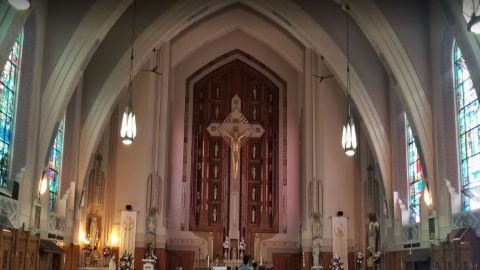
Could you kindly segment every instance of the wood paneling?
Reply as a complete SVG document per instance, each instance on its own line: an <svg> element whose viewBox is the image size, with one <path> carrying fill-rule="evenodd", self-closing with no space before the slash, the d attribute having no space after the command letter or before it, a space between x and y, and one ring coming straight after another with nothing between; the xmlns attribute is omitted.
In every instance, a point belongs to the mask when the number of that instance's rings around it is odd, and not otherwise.
<svg viewBox="0 0 480 270"><path fill-rule="evenodd" d="M156 255L158 259L157 270L166 270L166 253L164 248L157 248L156 251Z"/></svg>
<svg viewBox="0 0 480 270"><path fill-rule="evenodd" d="M190 166L192 178L190 199L191 203L190 228L193 231L214 232L214 253L223 254L222 244L225 234L229 229L229 204L231 165L231 149L223 138L210 136L207 127L212 123L221 123L230 114L232 98L237 94L241 100L241 111L250 124L259 124L265 129L265 133L259 138L246 140L241 149L239 174L240 210L239 217L241 234L245 236L247 250L253 250L255 233L278 233L278 195L279 177L278 173L279 155L279 88L262 74L242 61L234 60L211 72L195 83L192 96L193 108L189 113L192 117L191 152L192 157ZM187 97L187 107L190 104Z"/></svg>
<svg viewBox="0 0 480 270"><path fill-rule="evenodd" d="M183 251L167 250L166 253L166 269L171 270L169 269L173 270L177 267L182 267L182 270L193 270L194 255L194 251Z"/></svg>
<svg viewBox="0 0 480 270"><path fill-rule="evenodd" d="M135 247L134 258L134 265L135 269L143 269L143 264L142 259L144 258L145 252L145 248L143 247Z"/></svg>
<svg viewBox="0 0 480 270"><path fill-rule="evenodd" d="M301 254L278 253L273 253L272 256L273 263L275 270L284 270L301 269Z"/></svg>

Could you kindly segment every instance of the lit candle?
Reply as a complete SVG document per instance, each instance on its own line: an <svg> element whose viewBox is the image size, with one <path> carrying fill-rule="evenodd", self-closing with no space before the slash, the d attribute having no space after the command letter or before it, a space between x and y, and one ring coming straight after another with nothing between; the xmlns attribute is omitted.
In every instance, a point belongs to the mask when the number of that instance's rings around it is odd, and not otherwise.
<svg viewBox="0 0 480 270"><path fill-rule="evenodd" d="M210 266L209 261L210 263L209 255L207 255L207 267L209 267Z"/></svg>
<svg viewBox="0 0 480 270"><path fill-rule="evenodd" d="M260 265L263 265L263 259L264 258L260 257Z"/></svg>

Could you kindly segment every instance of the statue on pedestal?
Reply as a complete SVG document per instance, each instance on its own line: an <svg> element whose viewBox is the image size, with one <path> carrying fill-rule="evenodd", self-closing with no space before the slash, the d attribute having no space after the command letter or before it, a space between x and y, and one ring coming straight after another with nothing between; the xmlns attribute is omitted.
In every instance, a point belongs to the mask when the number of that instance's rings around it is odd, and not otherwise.
<svg viewBox="0 0 480 270"><path fill-rule="evenodd" d="M368 229L368 250L369 250L371 254L375 254L378 250L379 234L380 227L375 214L373 213L369 213L368 216L369 220Z"/></svg>
<svg viewBox="0 0 480 270"><path fill-rule="evenodd" d="M229 257L228 258L230 246L230 241L228 236L225 236L225 241L223 242L224 254L224 259L228 259Z"/></svg>

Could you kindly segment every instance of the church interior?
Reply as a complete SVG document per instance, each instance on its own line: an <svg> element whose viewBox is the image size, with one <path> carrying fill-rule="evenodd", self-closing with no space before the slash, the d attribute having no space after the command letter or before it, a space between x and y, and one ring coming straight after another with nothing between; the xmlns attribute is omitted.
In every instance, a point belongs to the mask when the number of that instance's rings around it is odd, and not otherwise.
<svg viewBox="0 0 480 270"><path fill-rule="evenodd" d="M0 269L145 269L149 270L292 269L480 269L480 0L316 0L161 0L4 0L0 2L0 157Z"/></svg>

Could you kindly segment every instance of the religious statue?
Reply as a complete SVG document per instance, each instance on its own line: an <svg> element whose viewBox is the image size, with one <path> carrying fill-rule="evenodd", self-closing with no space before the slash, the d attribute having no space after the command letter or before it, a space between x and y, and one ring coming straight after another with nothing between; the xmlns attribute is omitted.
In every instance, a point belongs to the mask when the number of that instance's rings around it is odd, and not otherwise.
<svg viewBox="0 0 480 270"><path fill-rule="evenodd" d="M100 239L100 231L99 226L100 220L99 222L100 217L97 215L99 214L98 205L93 205L90 210L87 220L88 241L89 240L91 246L96 247Z"/></svg>
<svg viewBox="0 0 480 270"><path fill-rule="evenodd" d="M213 189L213 199L216 200L217 200L218 193L218 189L217 184L214 184Z"/></svg>
<svg viewBox="0 0 480 270"><path fill-rule="evenodd" d="M255 159L256 157L256 145L254 142L252 149L252 158Z"/></svg>
<svg viewBox="0 0 480 270"><path fill-rule="evenodd" d="M213 222L216 223L217 221L217 210L216 206L213 206L212 214L213 218Z"/></svg>
<svg viewBox="0 0 480 270"><path fill-rule="evenodd" d="M257 91L255 86L254 85L253 94L253 100L256 100L257 98Z"/></svg>
<svg viewBox="0 0 480 270"><path fill-rule="evenodd" d="M232 249L231 256L232 260L237 260L237 248L234 246Z"/></svg>
<svg viewBox="0 0 480 270"><path fill-rule="evenodd" d="M157 260L157 256L155 254L155 249L153 245L153 243L149 242L151 243L148 243L146 251L144 257L144 259L155 260L155 263Z"/></svg>
<svg viewBox="0 0 480 270"><path fill-rule="evenodd" d="M116 270L115 255L112 255L112 257L110 259L108 267L108 270Z"/></svg>
<svg viewBox="0 0 480 270"><path fill-rule="evenodd" d="M255 207L252 207L251 213L251 217L252 223L256 223L256 211Z"/></svg>
<svg viewBox="0 0 480 270"><path fill-rule="evenodd" d="M238 134L239 128L235 125L233 128L233 134L231 134L225 130L222 126L219 126L218 129L222 135L223 136L227 139L232 150L231 151L231 157L234 169L234 178L236 178L238 174L239 169L240 153L240 148L243 143L243 139L246 137L248 138L250 134L251 134L253 130L251 126L248 127L244 132L239 135Z"/></svg>
<svg viewBox="0 0 480 270"><path fill-rule="evenodd" d="M218 119L219 117L219 108L218 103L215 108L215 119Z"/></svg>
<svg viewBox="0 0 480 270"><path fill-rule="evenodd" d="M373 213L369 213L368 216L369 220L368 229L368 250L372 253L370 254L375 254L378 249L378 245L379 229L379 224L377 220L376 215Z"/></svg>
<svg viewBox="0 0 480 270"><path fill-rule="evenodd" d="M257 110L256 106L253 106L253 111L252 112L253 116L253 120L256 121L257 119Z"/></svg>
<svg viewBox="0 0 480 270"><path fill-rule="evenodd" d="M214 169L214 178L217 179L218 175L218 168L217 164L215 164Z"/></svg>
<svg viewBox="0 0 480 270"><path fill-rule="evenodd" d="M225 241L223 242L224 254L224 259L228 259L228 252L230 248L230 241L228 236L225 236Z"/></svg>
<svg viewBox="0 0 480 270"><path fill-rule="evenodd" d="M256 168L254 165L252 168L252 179L255 180L256 178Z"/></svg>
<svg viewBox="0 0 480 270"><path fill-rule="evenodd" d="M219 99L219 87L217 87L216 90L216 99Z"/></svg>
<svg viewBox="0 0 480 270"><path fill-rule="evenodd" d="M238 247L240 254L239 259L243 259L244 254L246 246L245 241L245 240L244 236L242 236L239 243L239 249Z"/></svg>
<svg viewBox="0 0 480 270"><path fill-rule="evenodd" d="M157 223L156 216L156 209L157 208L154 207L150 208L149 213L146 218L146 229L148 233L156 235L156 227Z"/></svg>
<svg viewBox="0 0 480 270"><path fill-rule="evenodd" d="M252 198L252 201L256 201L256 189L254 186L252 189L252 196L251 194Z"/></svg>
<svg viewBox="0 0 480 270"><path fill-rule="evenodd" d="M217 142L215 142L214 147L214 157L218 157L218 153L219 147Z"/></svg>

